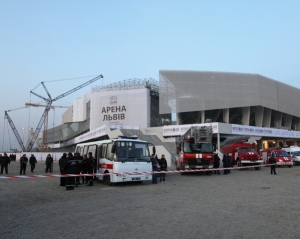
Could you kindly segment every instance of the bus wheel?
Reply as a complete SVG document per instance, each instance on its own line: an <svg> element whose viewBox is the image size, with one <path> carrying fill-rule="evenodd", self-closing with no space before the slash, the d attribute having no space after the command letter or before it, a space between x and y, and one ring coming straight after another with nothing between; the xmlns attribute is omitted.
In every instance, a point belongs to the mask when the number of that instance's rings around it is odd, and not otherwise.
<svg viewBox="0 0 300 239"><path fill-rule="evenodd" d="M111 178L109 174L108 176L105 177L105 182L108 186L112 186L115 184L111 182Z"/></svg>

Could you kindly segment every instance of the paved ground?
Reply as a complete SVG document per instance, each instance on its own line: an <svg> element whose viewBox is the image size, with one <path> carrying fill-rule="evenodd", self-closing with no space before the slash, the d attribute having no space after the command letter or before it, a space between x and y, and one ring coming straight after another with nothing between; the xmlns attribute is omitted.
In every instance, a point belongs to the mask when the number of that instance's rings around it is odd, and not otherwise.
<svg viewBox="0 0 300 239"><path fill-rule="evenodd" d="M137 184L122 184L111 187L107 186L100 182L95 182L93 187L81 185L73 191L67 191L59 185L59 178L25 179L0 179L0 238L7 238L153 238L278 238L300 238L300 211L299 207L300 185L299 181L300 167L284 168L277 168L278 175L270 175L270 168L263 168L257 171L253 169L238 171L232 171L230 175L208 175L198 174L181 175L177 173L167 175L167 182L155 185L149 183ZM12 175L19 175L19 162L13 162L8 169ZM43 162L39 162L34 174L43 174L45 166ZM58 174L58 166L56 161L54 167L54 173Z"/></svg>

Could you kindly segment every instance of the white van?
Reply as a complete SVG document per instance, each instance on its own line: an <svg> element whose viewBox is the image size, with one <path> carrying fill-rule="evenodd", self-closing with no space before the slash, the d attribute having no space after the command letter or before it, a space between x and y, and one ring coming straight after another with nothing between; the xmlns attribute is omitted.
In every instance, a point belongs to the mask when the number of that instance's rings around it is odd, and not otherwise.
<svg viewBox="0 0 300 239"><path fill-rule="evenodd" d="M284 150L291 156L293 161L294 165L300 165L300 147L296 146L292 146L285 148L281 148Z"/></svg>

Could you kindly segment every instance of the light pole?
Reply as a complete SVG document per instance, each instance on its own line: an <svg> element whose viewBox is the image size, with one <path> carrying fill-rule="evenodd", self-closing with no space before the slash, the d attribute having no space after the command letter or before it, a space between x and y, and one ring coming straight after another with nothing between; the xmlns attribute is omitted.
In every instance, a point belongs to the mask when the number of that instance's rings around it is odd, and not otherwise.
<svg viewBox="0 0 300 239"><path fill-rule="evenodd" d="M22 152L25 148L24 143L24 136L25 128L24 127L22 128L23 132L23 147Z"/></svg>

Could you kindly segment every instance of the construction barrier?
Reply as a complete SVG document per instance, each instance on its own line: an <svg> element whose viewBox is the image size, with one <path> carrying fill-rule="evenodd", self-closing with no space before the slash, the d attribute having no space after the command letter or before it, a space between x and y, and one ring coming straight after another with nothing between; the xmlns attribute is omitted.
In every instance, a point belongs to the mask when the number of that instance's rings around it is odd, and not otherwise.
<svg viewBox="0 0 300 239"><path fill-rule="evenodd" d="M142 172L130 172L116 173L118 172L112 173L103 173L83 174L55 174L35 175L20 175L4 176L0 176L0 179L16 179L20 178L24 179L37 178L52 178L71 177L75 177L94 176L98 176L117 175L126 174L131 175L150 174L171 173L181 173L204 172L213 171L220 170L218 171L229 170L237 170L249 168L265 167L267 166L276 165L278 164L266 164L268 165L263 164L265 165L261 165L245 166L239 167L219 168L199 169L179 170L156 171Z"/></svg>

